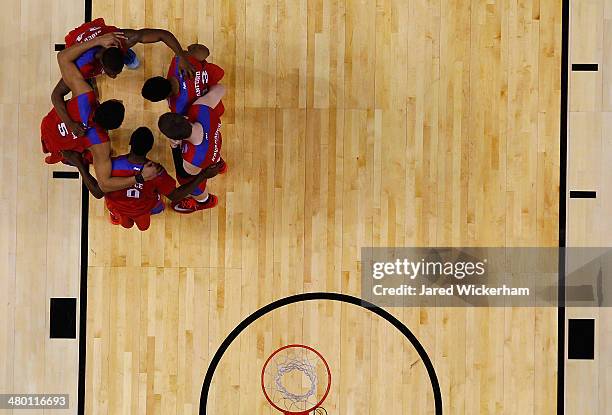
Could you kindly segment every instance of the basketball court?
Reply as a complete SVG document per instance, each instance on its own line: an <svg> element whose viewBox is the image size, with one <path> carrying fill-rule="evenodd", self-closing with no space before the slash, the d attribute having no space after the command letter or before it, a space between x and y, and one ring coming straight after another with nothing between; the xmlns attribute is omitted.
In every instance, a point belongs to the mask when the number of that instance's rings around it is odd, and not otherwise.
<svg viewBox="0 0 612 415"><path fill-rule="evenodd" d="M612 161L612 2L605 0L474 1L442 0L86 0L7 0L0 16L0 40L5 60L0 75L0 122L4 131L0 146L0 356L0 394L69 394L68 409L0 409L0 414L330 414L612 414L612 310L608 307L564 307L563 294L557 307L365 307L362 302L362 247L611 247ZM182 216L170 210L154 217L146 233L110 225L104 202L87 194L74 167L44 164L40 144L39 120L49 111L51 90L61 76L55 58L69 29L98 16L120 28L167 28L185 46L196 42L209 46L210 60L224 69L223 156L231 170L208 183L220 200L216 208ZM123 127L111 132L114 153L126 153L131 132L143 124L154 130L155 146L150 156L175 173L169 145L156 126L158 117L167 110L167 102L151 103L140 96L145 79L166 73L173 52L156 44L134 47L143 65L136 71L125 70L115 79L97 77L96 85L101 99L118 98L127 107ZM77 329L73 335L53 336L53 320L64 316ZM573 358L568 352L576 347L592 352L592 357ZM564 282L565 262L559 260L559 281Z"/></svg>

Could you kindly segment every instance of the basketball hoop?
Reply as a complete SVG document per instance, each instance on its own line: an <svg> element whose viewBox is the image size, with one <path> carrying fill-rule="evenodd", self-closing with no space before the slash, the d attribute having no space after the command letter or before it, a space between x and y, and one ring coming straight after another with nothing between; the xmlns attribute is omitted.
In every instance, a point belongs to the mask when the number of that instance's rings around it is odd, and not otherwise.
<svg viewBox="0 0 612 415"><path fill-rule="evenodd" d="M285 346L275 351L266 361L263 367L261 380L263 393L270 404L285 415L309 415L320 409L329 392L331 385L331 372L327 363L321 354L309 346L295 344Z"/></svg>

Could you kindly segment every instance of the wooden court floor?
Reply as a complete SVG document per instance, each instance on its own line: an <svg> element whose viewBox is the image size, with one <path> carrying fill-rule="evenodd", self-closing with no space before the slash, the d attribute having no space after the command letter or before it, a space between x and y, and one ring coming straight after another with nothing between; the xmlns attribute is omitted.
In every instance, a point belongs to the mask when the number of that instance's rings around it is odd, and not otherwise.
<svg viewBox="0 0 612 415"><path fill-rule="evenodd" d="M210 358L226 335L247 315L277 298L307 291L330 291L360 295L359 249L364 246L557 246L558 238L559 133L561 42L561 3L553 0L477 2L449 1L356 0L114 1L93 0L93 13L120 27L164 27L174 32L184 45L197 41L211 47L211 60L226 69L224 84L228 87L223 122L223 154L230 166L229 174L210 181L210 190L221 198L218 208L184 217L169 212L155 219L147 233L110 227L103 203L90 199L87 337L86 414L197 414L202 380ZM433 396L423 365L413 349L383 321L352 306L317 302L280 309L250 327L229 349L214 377L209 413L272 414L257 383L263 361L276 347L298 341L317 347L331 361L334 386L325 406L330 414L433 414ZM407 308L390 310L416 334L431 356L440 380L446 414L551 414L556 412L557 309L477 309ZM122 98L129 114L123 128L113 135L116 151L124 151L129 133L139 125L154 126L165 105L145 103L138 93L145 78L166 73L170 56L166 48L158 45L136 48L144 68L98 84L103 98ZM154 156L170 169L172 164L167 144L158 133Z"/></svg>
<svg viewBox="0 0 612 415"><path fill-rule="evenodd" d="M562 3L554 0L487 1L427 0L93 0L93 14L118 27L161 27L173 31L184 46L196 41L210 46L211 60L226 69L222 152L230 173L210 181L210 190L221 198L217 208L186 217L169 212L154 218L149 232L112 228L102 202L89 198L87 258L80 256L81 200L79 181L53 181L52 172L71 168L44 165L38 137L39 121L50 108L50 92L59 76L53 46L84 17L83 0L7 0L0 16L0 44L7 63L0 68L0 175L0 355L0 393L70 393L74 403L77 394L78 342L48 339L48 297L79 297L79 265L87 265L85 414L197 414L205 369L221 342L244 317L276 299L303 292L324 291L360 295L360 248L371 246L558 246L559 219ZM306 343L319 349L332 366L332 390L324 406L330 414L430 414L434 411L431 385L416 351L388 323L358 307L322 301L287 306L257 321L231 345L214 376L208 414L274 414L262 395L258 375L270 352L288 342ZM557 308L428 308L389 308L418 337L432 360L439 378L445 414L554 414L557 410ZM163 45L136 46L143 68L97 82L103 99L121 98L128 109L124 127L112 134L116 154L125 151L131 130L146 124L157 133L153 157L173 171L169 148L155 126L166 106L144 102L139 91L146 77L165 74L171 55ZM577 94L572 124L585 140L604 137L600 111L590 93ZM575 0L571 13L585 27L609 35L609 0ZM601 388L589 408L605 414L605 372L582 367L570 384L574 398ZM603 43L588 31L575 33L580 64L602 60ZM609 238L595 220L586 227L579 222L592 206L574 201L576 244L599 232L604 244ZM573 148L587 166L598 156L595 145ZM581 91L597 91L599 83L583 74ZM586 177L601 179L603 167L588 176L576 172L577 184L590 185ZM582 407L568 405L568 414L581 414ZM74 408L54 414L75 414Z"/></svg>

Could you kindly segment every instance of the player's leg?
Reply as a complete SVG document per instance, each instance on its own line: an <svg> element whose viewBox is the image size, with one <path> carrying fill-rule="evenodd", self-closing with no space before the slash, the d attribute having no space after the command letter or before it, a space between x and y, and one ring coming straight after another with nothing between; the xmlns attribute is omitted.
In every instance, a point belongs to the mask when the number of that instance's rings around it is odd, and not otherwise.
<svg viewBox="0 0 612 415"><path fill-rule="evenodd" d="M145 231L149 228L151 215L148 213L134 218L134 221L140 231Z"/></svg>
<svg viewBox="0 0 612 415"><path fill-rule="evenodd" d="M179 213L191 213L200 210L212 208L216 206L218 202L217 196L208 193L206 189L206 181L205 179L192 194L191 197L188 197L180 201L172 203L172 208ZM196 177L186 172L183 163L182 152L180 147L172 148L173 159L178 182L182 185L191 181Z"/></svg>
<svg viewBox="0 0 612 415"><path fill-rule="evenodd" d="M116 225L120 225L121 223L121 215L108 205L108 203L105 199L105 204L109 212L109 216L111 224Z"/></svg>
<svg viewBox="0 0 612 415"><path fill-rule="evenodd" d="M206 188L207 180L204 180L192 194L191 194L193 198L197 201L201 203L204 203L209 199L210 195Z"/></svg>
<svg viewBox="0 0 612 415"><path fill-rule="evenodd" d="M173 203L172 206L174 210L180 213L191 213L200 210L209 209L215 207L218 203L218 198L213 194L209 193L206 189L206 181L203 181L192 194L191 197L188 197L178 202ZM194 175L189 179L184 178L177 176L179 183L183 184L193 180Z"/></svg>
<svg viewBox="0 0 612 415"><path fill-rule="evenodd" d="M109 215L110 221L112 225L120 225L121 223L121 215L117 215L117 214L109 210Z"/></svg>
<svg viewBox="0 0 612 415"><path fill-rule="evenodd" d="M134 224L134 219L131 218L125 215L121 215L121 223L120 221L121 226L127 229L131 229Z"/></svg>
<svg viewBox="0 0 612 415"><path fill-rule="evenodd" d="M197 201L201 206L198 210L203 209L208 209L214 207L218 204L218 200L217 196L213 194L208 192L207 187L207 182L205 179L192 194L193 199Z"/></svg>
<svg viewBox="0 0 612 415"><path fill-rule="evenodd" d="M47 138L47 134L45 130L45 124L43 119L43 123L41 123L41 144L42 150L44 154L50 154L45 157L45 162L48 164L55 164L63 161L63 156L61 155L61 151L57 150L54 145L53 141Z"/></svg>

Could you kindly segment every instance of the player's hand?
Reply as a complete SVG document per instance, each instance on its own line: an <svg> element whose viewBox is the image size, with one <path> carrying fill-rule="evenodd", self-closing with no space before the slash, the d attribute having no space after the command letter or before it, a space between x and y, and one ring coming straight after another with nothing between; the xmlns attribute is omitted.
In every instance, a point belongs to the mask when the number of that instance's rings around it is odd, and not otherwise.
<svg viewBox="0 0 612 415"><path fill-rule="evenodd" d="M101 46L105 48L116 47L121 47L121 42L127 40L127 37L121 32L114 32L112 33L108 33L98 37L94 38L98 46Z"/></svg>
<svg viewBox="0 0 612 415"><path fill-rule="evenodd" d="M225 163L221 161L218 162L213 164L209 166L200 173L208 179L212 178L219 174L219 172L223 167Z"/></svg>
<svg viewBox="0 0 612 415"><path fill-rule="evenodd" d="M76 137L81 137L85 135L87 131L87 128L81 123L74 121L71 120L66 126Z"/></svg>
<svg viewBox="0 0 612 415"><path fill-rule="evenodd" d="M189 79L190 79L194 76L195 72L195 67L191 64L187 58L187 56L183 54L182 56L179 56L178 65L181 74Z"/></svg>
<svg viewBox="0 0 612 415"><path fill-rule="evenodd" d="M182 145L182 140L179 140L169 139L170 143L170 147L172 148L176 148Z"/></svg>
<svg viewBox="0 0 612 415"><path fill-rule="evenodd" d="M142 175L145 181L148 181L153 179L158 176L162 172L162 168L159 164L149 161L144 166L141 172Z"/></svg>
<svg viewBox="0 0 612 415"><path fill-rule="evenodd" d="M74 166L78 168L82 166L83 166L83 161L82 154L72 150L62 150L61 153L65 160L67 161Z"/></svg>

